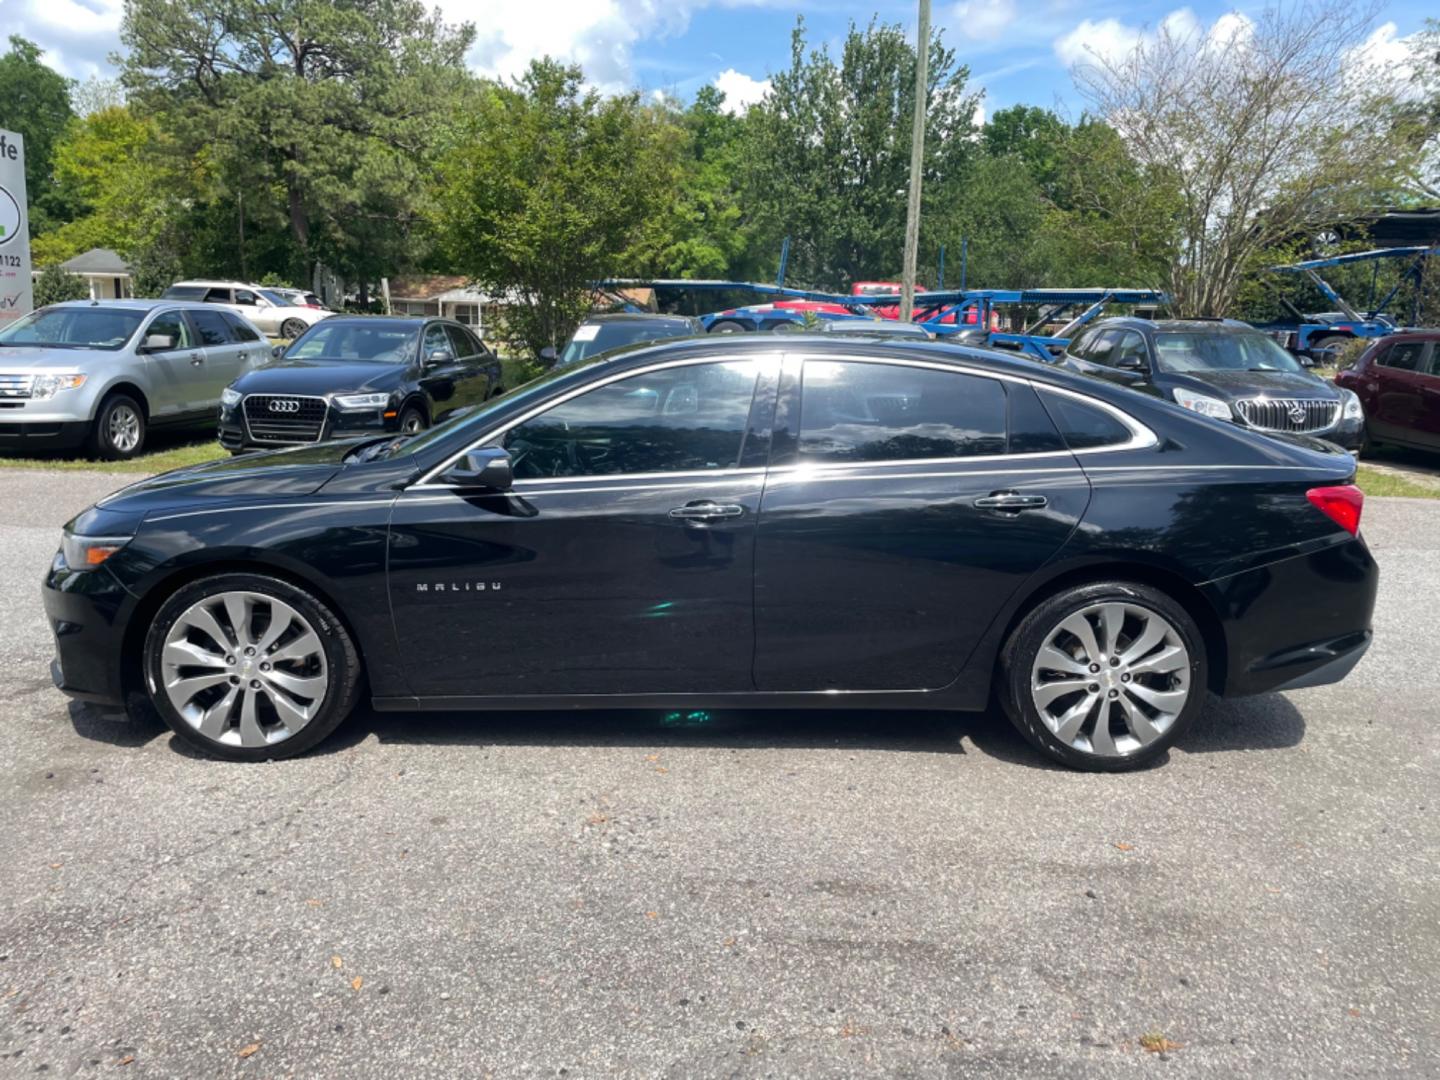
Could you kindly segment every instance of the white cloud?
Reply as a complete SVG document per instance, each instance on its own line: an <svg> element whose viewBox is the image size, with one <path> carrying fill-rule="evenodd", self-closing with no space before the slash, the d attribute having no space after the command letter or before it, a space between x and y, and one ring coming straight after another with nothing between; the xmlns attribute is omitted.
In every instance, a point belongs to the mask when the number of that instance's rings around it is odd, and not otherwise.
<svg viewBox="0 0 1440 1080"><path fill-rule="evenodd" d="M1147 27L1129 25L1112 17L1097 21L1086 19L1053 42L1054 53L1067 66L1098 62L1115 63L1131 53L1143 42L1154 40L1158 32ZM1167 36L1180 42L1203 34L1202 48L1206 51L1220 53L1247 41L1255 29L1252 20L1240 13L1232 11L1221 15L1207 28L1188 6L1170 11L1159 24Z"/></svg>
<svg viewBox="0 0 1440 1080"><path fill-rule="evenodd" d="M44 50L43 62L67 76L80 79L96 74L110 74L108 54L119 48L119 30L123 14L123 0L0 0L0 9L4 12L5 34L17 34L35 42ZM8 48L0 42L0 49Z"/></svg>
<svg viewBox="0 0 1440 1080"><path fill-rule="evenodd" d="M960 35L977 40L990 40L1000 37L1002 32L1014 22L1018 13L1014 0L963 0L951 9L948 25L957 31Z"/></svg>
<svg viewBox="0 0 1440 1080"><path fill-rule="evenodd" d="M1096 60L1114 61L1134 50L1141 37L1139 30L1130 27L1113 18L1097 21L1086 19L1054 42L1054 52L1067 67Z"/></svg>
<svg viewBox="0 0 1440 1080"><path fill-rule="evenodd" d="M1397 94L1406 98L1419 95L1423 89L1413 80L1416 36L1400 37L1395 23L1387 22L1374 30L1364 43L1351 50L1346 57L1346 65L1357 79L1375 79L1389 81Z"/></svg>
<svg viewBox="0 0 1440 1080"><path fill-rule="evenodd" d="M771 80L758 80L733 68L729 68L719 74L714 81L714 85L725 94L724 109L733 114L744 112L752 105L757 103L771 91Z"/></svg>

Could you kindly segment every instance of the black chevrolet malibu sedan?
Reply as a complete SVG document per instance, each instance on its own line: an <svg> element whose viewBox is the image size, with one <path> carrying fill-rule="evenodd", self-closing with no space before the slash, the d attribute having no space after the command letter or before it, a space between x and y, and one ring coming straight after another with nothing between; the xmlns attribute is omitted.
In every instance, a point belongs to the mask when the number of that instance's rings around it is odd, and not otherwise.
<svg viewBox="0 0 1440 1080"><path fill-rule="evenodd" d="M245 374L222 393L219 427L220 444L235 453L391 432L417 433L464 407L474 406L502 392L500 360L465 326L445 319L358 316L329 318L317 323L288 346L275 361Z"/></svg>
<svg viewBox="0 0 1440 1080"><path fill-rule="evenodd" d="M1156 321L1127 317L1102 320L1075 336L1057 362L1069 369L1167 399L1199 414L1261 431L1305 434L1325 439L1350 450L1358 450L1363 440L1364 418L1360 400L1353 392L1338 387L1306 369L1298 359L1265 334L1240 321L1213 319Z"/></svg>
<svg viewBox="0 0 1440 1080"><path fill-rule="evenodd" d="M1119 770L1150 761L1183 736L1208 691L1234 696L1337 681L1368 647L1378 571L1358 531L1361 506L1350 457L1324 441L1262 436L1102 382L991 353L935 342L738 335L644 346L556 372L452 422L418 435L370 438L242 458L168 473L117 492L69 522L43 590L58 649L54 681L72 696L108 705L147 696L180 738L225 759L256 760L298 754L329 735L364 694L380 710L732 706L983 710L996 699L1027 739L1048 756L1073 767Z"/></svg>

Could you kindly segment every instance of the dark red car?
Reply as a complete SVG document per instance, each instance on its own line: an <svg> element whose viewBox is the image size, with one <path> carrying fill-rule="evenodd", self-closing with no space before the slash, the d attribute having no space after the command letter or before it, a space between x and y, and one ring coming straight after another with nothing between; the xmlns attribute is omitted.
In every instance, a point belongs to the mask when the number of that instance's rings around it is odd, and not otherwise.
<svg viewBox="0 0 1440 1080"><path fill-rule="evenodd" d="M1354 366L1339 373L1335 380L1338 385L1351 390L1360 398L1364 411L1367 437L1370 441L1440 451L1440 330L1400 332L1382 338L1364 352Z"/></svg>

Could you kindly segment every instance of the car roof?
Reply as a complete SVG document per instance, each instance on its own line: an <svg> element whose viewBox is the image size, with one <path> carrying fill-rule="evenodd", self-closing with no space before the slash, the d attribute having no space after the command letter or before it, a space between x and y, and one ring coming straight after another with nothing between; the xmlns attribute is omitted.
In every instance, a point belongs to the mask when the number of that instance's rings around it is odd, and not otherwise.
<svg viewBox="0 0 1440 1080"><path fill-rule="evenodd" d="M587 316L582 324L597 324L635 322L646 323L660 322L675 323L688 326L696 321L690 316L644 312L617 312Z"/></svg>
<svg viewBox="0 0 1440 1080"><path fill-rule="evenodd" d="M126 298L124 299L105 299L62 301L47 307L78 308L101 308L111 310L133 310L139 312L151 311L157 308L215 311L215 305L175 298Z"/></svg>
<svg viewBox="0 0 1440 1080"><path fill-rule="evenodd" d="M1126 327L1164 331L1183 331L1198 332L1203 331L1223 333L1250 332L1256 330L1251 324L1238 320L1214 318L1173 319L1155 320L1131 316L1116 316L1099 320L1090 327Z"/></svg>
<svg viewBox="0 0 1440 1080"><path fill-rule="evenodd" d="M398 314L386 315L343 314L331 316L323 320L323 324L327 326L353 323L371 325L386 323L405 325L418 325L428 322L442 322L453 325L463 325L451 319L430 315L414 315ZM319 321L314 325L322 325Z"/></svg>

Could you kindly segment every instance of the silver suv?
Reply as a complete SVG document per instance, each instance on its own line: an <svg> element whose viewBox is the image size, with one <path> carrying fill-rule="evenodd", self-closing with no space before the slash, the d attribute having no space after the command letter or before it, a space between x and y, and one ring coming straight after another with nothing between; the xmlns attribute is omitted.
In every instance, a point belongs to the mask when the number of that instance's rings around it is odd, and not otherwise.
<svg viewBox="0 0 1440 1080"><path fill-rule="evenodd" d="M0 331L0 450L72 449L83 445L91 455L112 460L132 457L141 452L150 427L215 425L222 390L239 376L273 358L271 346L257 328L239 314L211 305L160 300L71 301L38 309Z"/></svg>

